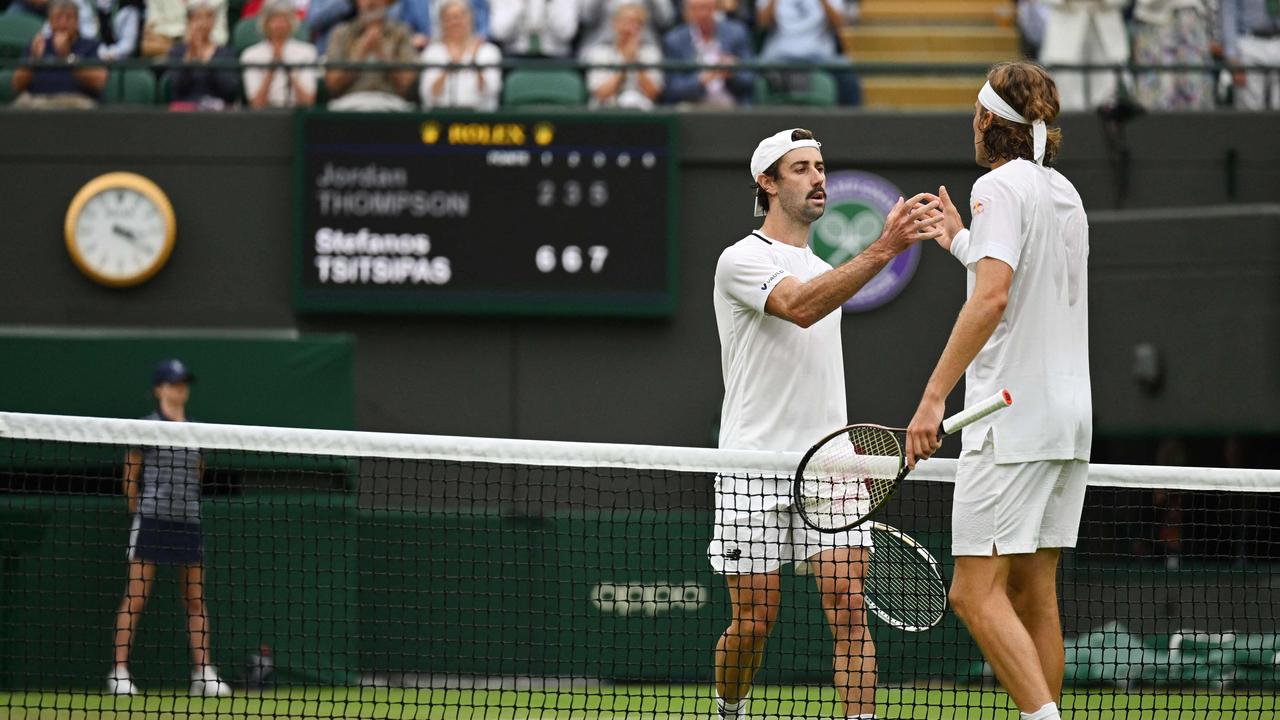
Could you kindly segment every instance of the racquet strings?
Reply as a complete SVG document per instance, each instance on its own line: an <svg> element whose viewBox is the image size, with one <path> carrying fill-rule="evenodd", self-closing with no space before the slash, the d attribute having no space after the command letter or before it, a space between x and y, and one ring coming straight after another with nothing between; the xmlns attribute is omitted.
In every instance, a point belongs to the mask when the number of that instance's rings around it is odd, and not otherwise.
<svg viewBox="0 0 1280 720"><path fill-rule="evenodd" d="M900 531L876 522L872 527L872 539L873 545L864 580L864 595L879 616L893 626L906 631L921 631L931 627L942 619L946 606L947 588L935 561L929 555L906 539Z"/></svg>
<svg viewBox="0 0 1280 720"><path fill-rule="evenodd" d="M839 530L860 522L884 503L893 492L903 461L903 445L895 433L887 429L874 426L853 426L830 438L810 456L801 474L798 496L801 511L817 529Z"/></svg>

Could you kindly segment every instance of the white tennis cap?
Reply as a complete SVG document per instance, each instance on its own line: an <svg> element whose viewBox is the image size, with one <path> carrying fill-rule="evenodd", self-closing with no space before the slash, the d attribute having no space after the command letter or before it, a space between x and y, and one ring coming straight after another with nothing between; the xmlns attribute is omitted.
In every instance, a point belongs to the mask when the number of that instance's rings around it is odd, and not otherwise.
<svg viewBox="0 0 1280 720"><path fill-rule="evenodd" d="M822 144L814 139L792 140L792 134L800 128L793 128L781 131L762 140L755 150L751 159L750 168L753 182L772 165L791 150L808 147L820 149ZM757 198L754 215L758 217L765 214Z"/></svg>

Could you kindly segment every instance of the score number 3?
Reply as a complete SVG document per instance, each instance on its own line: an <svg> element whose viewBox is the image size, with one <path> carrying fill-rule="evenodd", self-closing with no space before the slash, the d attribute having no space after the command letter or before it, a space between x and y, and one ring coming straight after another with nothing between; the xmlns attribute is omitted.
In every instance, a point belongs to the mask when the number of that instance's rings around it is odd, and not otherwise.
<svg viewBox="0 0 1280 720"><path fill-rule="evenodd" d="M591 181L584 190L583 183L577 180L569 180L564 182L562 188L558 188L556 183L551 180L543 180L538 182L536 203L541 207L548 208L557 204L557 200L567 207L578 207L582 205L584 198L591 207L599 208L607 204L609 199L609 192L607 183L602 180Z"/></svg>
<svg viewBox="0 0 1280 720"><path fill-rule="evenodd" d="M576 273L584 269L584 260L591 273L598 273L602 271L609 252L607 246L595 245L586 248L585 255L583 249L575 245L570 245L557 252L556 248L551 245L541 245L535 253L535 263L538 270L545 274L561 269L569 273Z"/></svg>

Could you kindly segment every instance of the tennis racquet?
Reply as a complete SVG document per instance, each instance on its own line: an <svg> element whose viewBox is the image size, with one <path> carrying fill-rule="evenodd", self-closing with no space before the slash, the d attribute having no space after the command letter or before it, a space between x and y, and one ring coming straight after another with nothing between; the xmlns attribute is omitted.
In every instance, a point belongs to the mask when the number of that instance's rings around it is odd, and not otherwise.
<svg viewBox="0 0 1280 720"><path fill-rule="evenodd" d="M943 618L947 604L947 588L939 564L929 551L902 531L880 522L872 521L867 526L871 534L872 544L863 581L863 598L867 608L892 627L908 632L920 632L930 629Z"/></svg>
<svg viewBox="0 0 1280 720"><path fill-rule="evenodd" d="M825 532L839 532L858 526L883 507L909 472L905 457L906 443L905 429L868 424L858 424L839 429L823 438L806 453L799 464L793 485L793 505L807 526ZM939 437L943 437L1010 405L1013 399L1007 390L1002 391L944 420L939 429Z"/></svg>

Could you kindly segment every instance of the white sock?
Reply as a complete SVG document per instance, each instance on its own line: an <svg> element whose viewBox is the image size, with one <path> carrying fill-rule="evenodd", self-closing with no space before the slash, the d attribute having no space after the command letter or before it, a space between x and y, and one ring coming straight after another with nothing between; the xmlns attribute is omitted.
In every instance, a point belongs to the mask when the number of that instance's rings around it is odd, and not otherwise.
<svg viewBox="0 0 1280 720"><path fill-rule="evenodd" d="M874 713L865 713L863 714L851 715L847 716L847 720L875 720L875 716Z"/></svg>
<svg viewBox="0 0 1280 720"><path fill-rule="evenodd" d="M717 707L721 718L737 718L745 705L746 697L734 703L729 703L717 694L716 699Z"/></svg>
<svg viewBox="0 0 1280 720"><path fill-rule="evenodd" d="M1024 720L1062 720L1058 708L1054 702L1049 702L1041 707L1033 713L1020 712L1020 717Z"/></svg>

